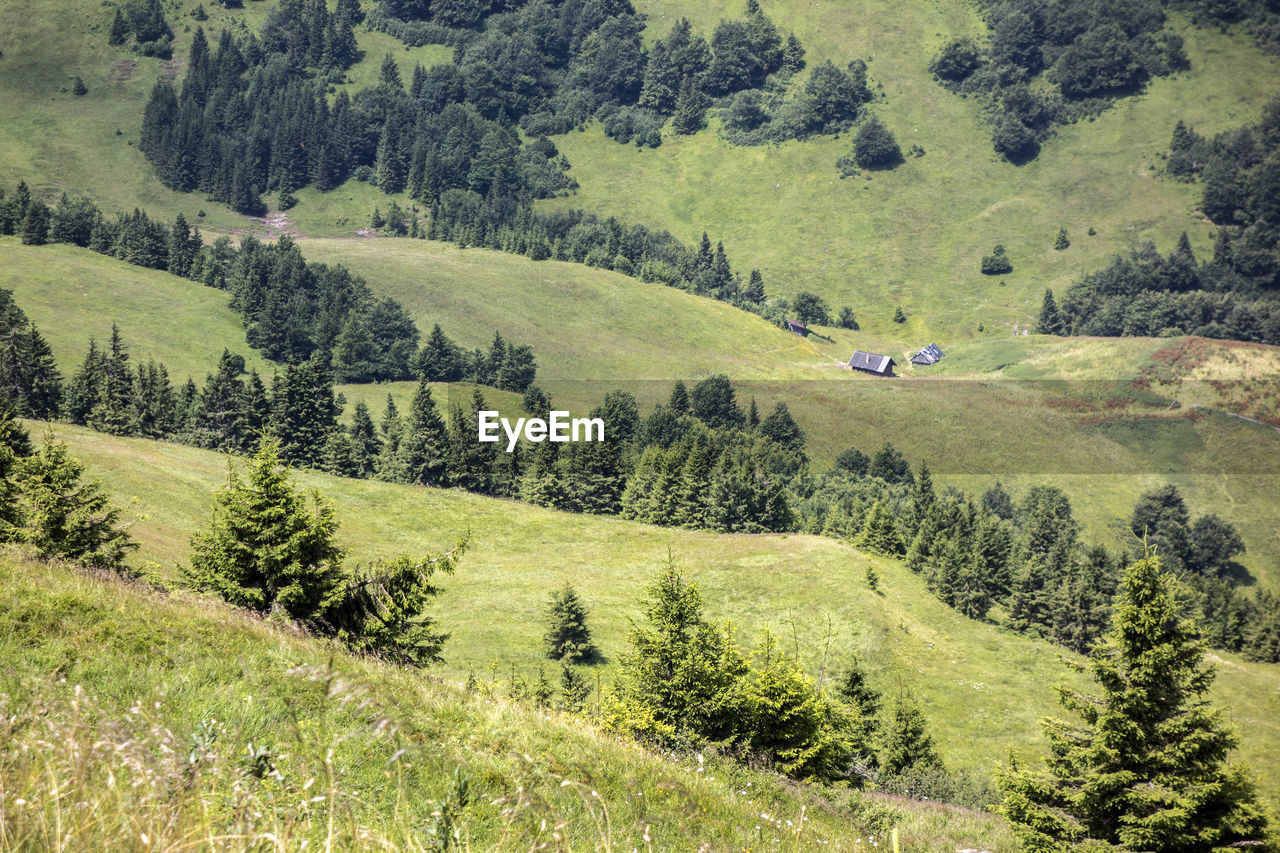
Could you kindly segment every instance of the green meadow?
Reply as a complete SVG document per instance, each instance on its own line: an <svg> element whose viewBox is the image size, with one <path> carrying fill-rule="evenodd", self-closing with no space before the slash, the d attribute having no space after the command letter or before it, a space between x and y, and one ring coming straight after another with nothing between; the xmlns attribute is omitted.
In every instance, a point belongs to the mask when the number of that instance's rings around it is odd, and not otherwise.
<svg viewBox="0 0 1280 853"><path fill-rule="evenodd" d="M590 607L592 628L611 666L625 649L625 636L647 582L670 551L703 586L710 614L733 622L740 643L748 647L762 629L772 630L786 649L797 643L805 668L817 676L827 647L826 673L833 678L853 656L870 666L876 686L891 696L907 689L920 699L947 762L957 768L989 772L1015 743L1018 754L1033 755L1041 744L1036 720L1055 711L1054 683L1071 683L1075 676L1058 662L1062 650L962 616L938 602L900 562L864 555L835 540L803 535L721 535L660 528L617 519L568 514L451 490L405 487L299 471L296 481L331 498L342 525L340 539L353 561L445 550L468 531L472 546L434 608L450 637L445 671L452 678L507 679L513 666L530 679L544 662L540 652L543 612L551 590L568 579ZM116 438L72 427L55 431L125 505L141 548L135 560L167 580L187 556L190 534L205 523L213 490L225 480L228 460L212 453L165 443ZM1266 756L1280 747L1280 679L1273 666L1251 664L1224 653L1215 698L1229 705L1244 740L1240 756L1258 768L1269 796L1280 801L1280 777L1268 772ZM868 589L864 571L869 561L881 576L881 595Z"/></svg>

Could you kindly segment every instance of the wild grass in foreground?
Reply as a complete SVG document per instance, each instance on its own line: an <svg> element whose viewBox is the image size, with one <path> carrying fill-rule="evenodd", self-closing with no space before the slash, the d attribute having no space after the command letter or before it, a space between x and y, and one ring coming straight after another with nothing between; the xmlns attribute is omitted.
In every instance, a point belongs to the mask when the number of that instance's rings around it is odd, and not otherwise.
<svg viewBox="0 0 1280 853"><path fill-rule="evenodd" d="M164 596L118 580L38 563L10 551L0 553L0 653L9 664L0 680L0 850L602 850L884 850L887 833L896 826L907 850L1012 849L1010 835L998 820L981 812L795 785L708 753L651 754L635 744L600 732L590 721L501 698L498 691L444 683L437 678L348 655L320 641L288 633L235 611L182 595Z"/></svg>

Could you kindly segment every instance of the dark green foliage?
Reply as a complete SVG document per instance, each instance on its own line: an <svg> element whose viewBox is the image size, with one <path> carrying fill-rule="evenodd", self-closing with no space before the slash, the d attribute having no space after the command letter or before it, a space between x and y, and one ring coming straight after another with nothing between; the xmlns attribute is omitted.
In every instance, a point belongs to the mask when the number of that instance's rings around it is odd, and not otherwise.
<svg viewBox="0 0 1280 853"><path fill-rule="evenodd" d="M892 134L876 116L871 116L862 125L855 136L853 146L854 158L858 165L867 169L881 169L895 167L903 162L902 153Z"/></svg>
<svg viewBox="0 0 1280 853"><path fill-rule="evenodd" d="M1067 331L1051 289L1046 289L1044 298L1035 330L1036 334L1063 335Z"/></svg>
<svg viewBox="0 0 1280 853"><path fill-rule="evenodd" d="M330 433L337 428L337 418L342 410L335 396L331 377L318 361L312 360L299 365L290 365L282 376L278 376L271 389L269 432L278 440L277 449L281 460L288 464L321 468L324 449Z"/></svg>
<svg viewBox="0 0 1280 853"><path fill-rule="evenodd" d="M62 382L52 351L43 337L12 298L12 291L0 287L0 407L22 417L49 420L57 416L61 408Z"/></svg>
<svg viewBox="0 0 1280 853"><path fill-rule="evenodd" d="M983 256L979 270L985 275L996 275L1010 273L1013 268L1011 263L1002 244L996 244L991 254Z"/></svg>
<svg viewBox="0 0 1280 853"><path fill-rule="evenodd" d="M931 72L946 81L962 81L974 72L981 64L979 49L971 39L957 39L947 43L931 62L929 68Z"/></svg>
<svg viewBox="0 0 1280 853"><path fill-rule="evenodd" d="M172 51L173 32L165 20L159 0L126 0L116 9L109 32L108 43L112 45L122 45L131 37L135 38L134 50L142 55L170 59Z"/></svg>
<svg viewBox="0 0 1280 853"><path fill-rule="evenodd" d="M900 324L905 323L907 318L900 305L896 305L893 317L893 322Z"/></svg>
<svg viewBox="0 0 1280 853"><path fill-rule="evenodd" d="M687 135L695 133L705 127L705 113L709 104L707 98L699 91L691 77L685 77L681 83L675 104L675 109L672 121L672 131L678 134Z"/></svg>
<svg viewBox="0 0 1280 853"><path fill-rule="evenodd" d="M50 211L47 205L37 199L32 199L29 203L22 219L19 231L22 243L26 245L42 245L47 242L50 224Z"/></svg>
<svg viewBox="0 0 1280 853"><path fill-rule="evenodd" d="M399 481L418 485L441 486L448 482L448 470L449 438L445 423L434 404L431 389L426 380L421 380L415 392L397 451L398 457L396 470L403 479Z"/></svg>
<svg viewBox="0 0 1280 853"><path fill-rule="evenodd" d="M778 402L772 412L759 423L759 431L762 436L773 441L786 448L798 451L803 449L805 442L805 436L803 431L794 421L785 403Z"/></svg>
<svg viewBox="0 0 1280 853"><path fill-rule="evenodd" d="M867 474L871 462L870 458L856 448L851 448L842 452L837 456L834 465L838 468L858 476Z"/></svg>
<svg viewBox="0 0 1280 853"><path fill-rule="evenodd" d="M351 648L404 665L422 666L441 661L440 653L447 636L436 629L434 620L425 613L426 605L443 591L431 581L437 573L453 574L458 561L466 550L467 542L464 538L448 553L417 559L405 556L356 569L344 584L337 599L319 618L326 629Z"/></svg>
<svg viewBox="0 0 1280 853"><path fill-rule="evenodd" d="M900 695L885 726L881 759L881 771L890 777L914 770L942 766L937 754L932 735L928 732L925 718L915 700L908 693Z"/></svg>
<svg viewBox="0 0 1280 853"><path fill-rule="evenodd" d="M914 478L911 473L910 465L903 455L890 443L886 443L871 461L868 471L869 476L878 477L889 483L896 483L911 484Z"/></svg>
<svg viewBox="0 0 1280 853"><path fill-rule="evenodd" d="M1157 852L1218 850L1241 842L1262 841L1267 823L1246 769L1225 760L1238 741L1218 712L1205 699L1215 672L1203 663L1204 649L1193 625L1180 616L1173 578L1162 569L1159 559L1150 552L1125 571L1115 612L1115 625L1106 643L1091 655L1087 667L1101 694L1092 696L1059 687L1061 704L1080 718L1079 722L1048 721L1043 725L1051 746L1043 772L1014 765L999 778L1004 797L1001 809L1028 850L1045 851L1099 849L1099 844Z"/></svg>
<svg viewBox="0 0 1280 853"><path fill-rule="evenodd" d="M727 377L721 374L717 374L699 382L690 393L690 412L712 428L740 426L744 421L743 413L736 403L735 393Z"/></svg>
<svg viewBox="0 0 1280 853"><path fill-rule="evenodd" d="M72 91L76 97L87 95L88 89L83 80L80 76L75 76Z"/></svg>
<svg viewBox="0 0 1280 853"><path fill-rule="evenodd" d="M831 325L831 320L828 307L825 300L815 294L806 291L802 291L797 293L792 306L797 320L806 325Z"/></svg>
<svg viewBox="0 0 1280 853"><path fill-rule="evenodd" d="M1071 245L1065 228L1060 228L1055 240L1054 247L1055 250L1065 250ZM1185 237L1185 231L1183 236Z"/></svg>
<svg viewBox="0 0 1280 853"><path fill-rule="evenodd" d="M598 662L602 656L591 640L591 632L587 625L587 610L574 589L567 582L552 594L547 616L548 627L543 639L547 656L554 660L561 660L569 664L588 664Z"/></svg>
<svg viewBox="0 0 1280 853"><path fill-rule="evenodd" d="M341 601L344 576L341 565L344 553L335 540L338 525L331 507L315 492L307 499L295 489L283 466L278 443L266 440L249 462L243 475L230 469L227 486L215 493L214 504L208 528L192 537L192 564L183 571L196 588L213 592L234 605L262 612L278 609L290 618L308 620L320 617Z"/></svg>
<svg viewBox="0 0 1280 853"><path fill-rule="evenodd" d="M852 310L849 306L842 306L839 311L836 323L841 329L858 330L859 326Z"/></svg>
<svg viewBox="0 0 1280 853"><path fill-rule="evenodd" d="M0 540L15 542L32 547L41 559L70 561L94 568L124 572L126 554L137 546L120 526L121 510L111 504L99 480L81 482L85 466L68 453L65 445L48 438L40 449L30 453L23 432L16 428L8 416L0 412L0 428L4 441L0 448Z"/></svg>
<svg viewBox="0 0 1280 853"><path fill-rule="evenodd" d="M885 510L882 502L877 501L872 507L860 532L854 541L855 547L878 554L889 556L901 555L904 551L902 542L892 518Z"/></svg>
<svg viewBox="0 0 1280 853"><path fill-rule="evenodd" d="M1202 181L1201 210L1218 225L1212 259L1198 263L1188 241L1180 240L1172 253L1161 257L1150 243L1114 260L1104 269L1085 276L1068 290L1061 307L1078 333L1094 335L1168 335L1187 334L1280 344L1280 302L1276 290L1280 269L1275 248L1280 244L1280 206L1273 200L1280 196L1280 136L1270 129L1280 111L1280 98L1265 106L1260 124L1225 132L1208 141L1181 122L1175 127L1167 170L1177 178Z"/></svg>
<svg viewBox="0 0 1280 853"><path fill-rule="evenodd" d="M591 688L584 676L575 670L567 661L562 664L561 677L561 709L570 713L579 713L585 708L587 699L590 695Z"/></svg>

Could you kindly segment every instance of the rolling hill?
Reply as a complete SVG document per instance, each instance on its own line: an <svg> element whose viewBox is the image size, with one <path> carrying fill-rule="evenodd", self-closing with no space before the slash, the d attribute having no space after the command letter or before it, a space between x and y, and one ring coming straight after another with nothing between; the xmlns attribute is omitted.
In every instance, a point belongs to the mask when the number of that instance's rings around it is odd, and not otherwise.
<svg viewBox="0 0 1280 853"><path fill-rule="evenodd" d="M816 676L829 629L831 634L826 673L838 673L852 655L867 662L877 687L892 695L906 688L918 697L949 766L986 772L1006 757L1010 744L1022 755L1039 749L1038 717L1056 712L1052 683L1071 683L1074 676L1057 662L1063 650L964 617L937 601L900 562L867 556L830 539L796 535L754 536L686 532L613 519L567 514L450 490L405 487L298 472L298 485L318 488L332 500L342 525L340 539L354 561L443 550L469 529L473 545L435 610L449 638L446 671L454 676L502 677L514 666L536 679L544 605L554 587L570 579L590 608L593 631L606 656L615 662L645 585L669 550L704 587L710 615L732 621L743 645L765 627L800 646L805 667ZM217 454L146 440L115 438L72 427L59 427L57 433L131 512L132 531L143 546L137 558L165 579L186 558L190 534L205 523L212 491L224 480L227 461ZM1267 757L1280 747L1280 678L1274 666L1248 663L1222 654L1215 699L1230 706L1243 738L1241 757L1260 771L1267 796L1280 802L1280 777L1266 771ZM880 574L883 596L868 590L864 576L868 560ZM501 618L475 619L477 613L500 614Z"/></svg>

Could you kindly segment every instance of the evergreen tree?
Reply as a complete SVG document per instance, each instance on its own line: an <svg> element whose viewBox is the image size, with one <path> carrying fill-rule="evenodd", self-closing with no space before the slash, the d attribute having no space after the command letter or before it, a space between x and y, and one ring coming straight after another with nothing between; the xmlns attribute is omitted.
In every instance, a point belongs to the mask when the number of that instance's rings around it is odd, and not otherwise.
<svg viewBox="0 0 1280 853"><path fill-rule="evenodd" d="M592 642L590 630L587 625L587 610L573 588L567 582L552 594L547 616L548 626L543 639L547 656L554 660L562 660L569 664L594 663L600 659L599 651Z"/></svg>
<svg viewBox="0 0 1280 853"><path fill-rule="evenodd" d="M1009 273L1013 268L1011 263L1002 244L996 244L991 254L983 256L980 266L981 272L985 275L995 275Z"/></svg>
<svg viewBox="0 0 1280 853"><path fill-rule="evenodd" d="M1051 289L1046 289L1044 299L1035 331L1038 334L1063 335L1065 331L1064 323Z"/></svg>
<svg viewBox="0 0 1280 853"><path fill-rule="evenodd" d="M358 401L353 410L349 432L356 449L358 463L361 477L368 477L374 473L376 462L381 451L382 443L367 406L363 401Z"/></svg>
<svg viewBox="0 0 1280 853"><path fill-rule="evenodd" d="M469 542L464 538L448 553L420 558L404 556L356 569L342 588L336 600L320 617L321 623L347 645L359 651L376 655L402 665L423 666L442 660L440 653L448 636L437 630L435 621L425 611L426 605L443 591L432 580L438 573L453 574Z"/></svg>
<svg viewBox="0 0 1280 853"><path fill-rule="evenodd" d="M856 134L853 145L854 157L858 165L867 169L892 168L903 161L901 150L892 134L874 114L864 122Z"/></svg>
<svg viewBox="0 0 1280 853"><path fill-rule="evenodd" d="M705 124L705 116L708 105L706 97L697 87L692 77L686 76L681 83L672 120L672 130L679 135L691 135L702 129Z"/></svg>
<svg viewBox="0 0 1280 853"><path fill-rule="evenodd" d="M270 431L278 440L281 459L289 464L319 467L329 435L336 428L340 407L335 396L331 378L319 360L313 359L300 365L289 365L284 375L272 383Z"/></svg>
<svg viewBox="0 0 1280 853"><path fill-rule="evenodd" d="M1114 846L1153 853L1196 853L1265 843L1266 820L1247 769L1226 760L1238 740L1206 698L1216 672L1204 663L1204 645L1195 626L1182 616L1173 578L1161 568L1159 559L1149 551L1125 572L1108 641L1091 655L1086 668L1102 693L1093 696L1060 687L1061 704L1082 719L1078 722L1046 721L1044 728L1051 745L1044 772L1014 765L1001 776L1002 810L1026 848L1033 851L1086 850Z"/></svg>
<svg viewBox="0 0 1280 853"><path fill-rule="evenodd" d="M0 541L13 541L33 547L40 558L73 561L93 568L124 571L127 552L138 547L119 525L121 510L111 504L99 480L81 482L85 466L68 453L66 445L49 438L38 451L22 456L25 435L10 425L0 425L4 440L0 455L0 467L11 466L14 489L13 502L8 509L0 507Z"/></svg>
<svg viewBox="0 0 1280 853"><path fill-rule="evenodd" d="M591 690L590 686L582 674L575 670L567 660L562 664L561 679L561 709L570 713L579 713L584 709Z"/></svg>
<svg viewBox="0 0 1280 853"><path fill-rule="evenodd" d="M1071 245L1065 228L1060 228L1055 240L1054 249L1060 251L1066 249Z"/></svg>
<svg viewBox="0 0 1280 853"><path fill-rule="evenodd" d="M28 245L43 245L47 242L50 225L50 211L47 205L37 199L32 199L28 206L21 224L20 234L22 243Z"/></svg>
<svg viewBox="0 0 1280 853"><path fill-rule="evenodd" d="M644 621L633 626L629 639L633 650L622 658L622 678L605 717L611 725L668 737L683 733L718 740L736 731L741 715L736 687L748 668L726 630L710 622L704 617L702 596L698 586L686 580L673 557L669 557L662 571L648 589Z"/></svg>
<svg viewBox="0 0 1280 853"><path fill-rule="evenodd" d="M294 487L282 463L278 442L267 440L249 461L244 476L230 469L227 486L215 493L213 509L207 529L193 535L191 564L183 571L197 589L212 591L234 605L264 612L279 609L292 619L315 619L340 601L345 578L341 564L344 553L335 543L337 525L332 508L315 492L308 501Z"/></svg>
<svg viewBox="0 0 1280 853"><path fill-rule="evenodd" d="M18 402L20 412L23 416L41 420L53 420L59 415L63 393L62 386L62 376L58 368L51 348L33 323L29 328L23 347L24 364L22 393Z"/></svg>
<svg viewBox="0 0 1280 853"><path fill-rule="evenodd" d="M671 411L678 416L686 414L689 410L690 405L687 388L682 380L677 380L674 385L669 400L668 405Z"/></svg>
<svg viewBox="0 0 1280 853"><path fill-rule="evenodd" d="M752 269L749 278L747 286L742 296L748 301L757 305L763 303L765 296L763 280L761 275L758 269Z"/></svg>
<svg viewBox="0 0 1280 853"><path fill-rule="evenodd" d="M902 305L896 305L893 317L893 322L900 324L905 323L907 318L901 306Z"/></svg>
<svg viewBox="0 0 1280 853"><path fill-rule="evenodd" d="M881 766L884 773L891 776L897 775L917 769L938 768L942 766L936 751L932 735L928 732L925 719L916 702L909 694L903 694L899 698L885 727Z"/></svg>
<svg viewBox="0 0 1280 853"><path fill-rule="evenodd" d="M431 389L426 380L421 380L414 395L406 424L398 447L399 463L396 469L407 478L405 482L420 485L440 486L446 484L448 477L447 464L449 448L447 428L433 401Z"/></svg>
<svg viewBox="0 0 1280 853"><path fill-rule="evenodd" d="M856 548L878 554L889 556L903 554L903 545L892 517L884 507L882 500L877 500L868 514L861 530L853 542Z"/></svg>

